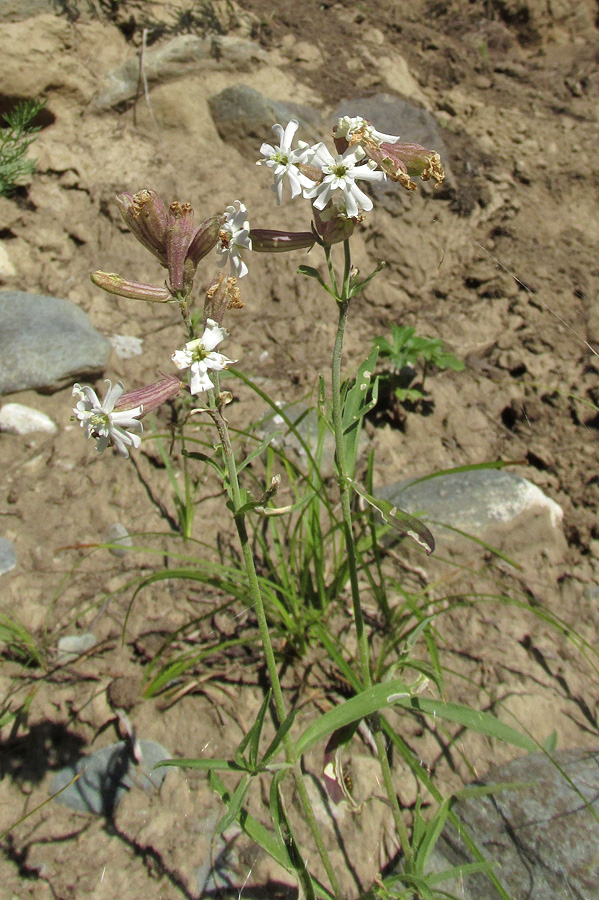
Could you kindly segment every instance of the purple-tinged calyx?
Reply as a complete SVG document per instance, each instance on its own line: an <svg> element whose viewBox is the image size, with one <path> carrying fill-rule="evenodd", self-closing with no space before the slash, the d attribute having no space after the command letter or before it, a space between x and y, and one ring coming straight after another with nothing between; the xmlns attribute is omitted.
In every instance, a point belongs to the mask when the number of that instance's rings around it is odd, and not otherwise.
<svg viewBox="0 0 599 900"><path fill-rule="evenodd" d="M285 252L302 249L309 249L313 246L315 241L314 236L311 232L298 232L282 231L263 229L251 229L250 234L253 251L274 253Z"/></svg>
<svg viewBox="0 0 599 900"><path fill-rule="evenodd" d="M152 252L165 268L168 264L167 260L166 239L167 215L165 207L155 191L145 189L133 194L126 192L117 195L116 199L125 224L134 235L146 248Z"/></svg>
<svg viewBox="0 0 599 900"><path fill-rule="evenodd" d="M196 269L191 260L186 266L188 249L194 236L194 228L193 223L194 213L190 204L175 201L170 205L168 214L166 232L166 247L167 261L169 272L170 288L175 293L186 291L191 287Z"/></svg>
<svg viewBox="0 0 599 900"><path fill-rule="evenodd" d="M133 391L129 391L121 395L114 407L115 411L124 411L135 408L142 407L141 415L145 415L177 395L183 386L179 378L175 376L168 376L158 381Z"/></svg>
<svg viewBox="0 0 599 900"><path fill-rule="evenodd" d="M108 273L99 271L90 274L91 282L108 293L130 299L135 299L150 302L167 302L172 300L172 296L166 286L158 286L129 281L114 273Z"/></svg>

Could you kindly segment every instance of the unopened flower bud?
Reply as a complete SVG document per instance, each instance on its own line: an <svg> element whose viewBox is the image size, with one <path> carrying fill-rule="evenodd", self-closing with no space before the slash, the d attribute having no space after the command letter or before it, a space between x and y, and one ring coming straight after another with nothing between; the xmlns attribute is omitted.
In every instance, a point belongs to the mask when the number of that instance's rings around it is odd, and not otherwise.
<svg viewBox="0 0 599 900"><path fill-rule="evenodd" d="M191 260L196 266L202 258L208 254L216 245L218 239L221 226L225 219L224 215L210 217L200 224L195 232L189 245L187 256L187 260Z"/></svg>
<svg viewBox="0 0 599 900"><path fill-rule="evenodd" d="M268 252L273 253L284 252L301 249L311 249L315 242L314 235L310 232L298 232L280 231L264 229L251 229L250 234L252 245L252 250L258 252Z"/></svg>
<svg viewBox="0 0 599 900"><path fill-rule="evenodd" d="M128 228L141 243L154 254L163 266L167 267L166 236L167 215L164 205L154 190L142 190L133 195L126 192L117 195L116 199L122 216Z"/></svg>
<svg viewBox="0 0 599 900"><path fill-rule="evenodd" d="M183 383L175 376L168 376L161 380L136 390L123 393L115 404L114 411L124 411L134 408L142 407L141 415L145 415L177 395L181 389Z"/></svg>
<svg viewBox="0 0 599 900"><path fill-rule="evenodd" d="M206 291L206 297L204 307L204 312L205 322L209 319L213 320L218 326L221 326L226 311L233 308L242 308L243 306L240 296L237 280L234 276L229 276L222 274L215 277Z"/></svg>
<svg viewBox="0 0 599 900"><path fill-rule="evenodd" d="M117 274L98 271L90 274L91 281L97 286L109 293L126 298L152 302L166 302L172 299L171 295L166 286L157 286L125 280Z"/></svg>
<svg viewBox="0 0 599 900"><path fill-rule="evenodd" d="M187 291L191 286L195 272L195 266L190 260L190 265L186 267L187 253L194 233L193 222L194 213L190 204L174 201L169 208L166 231L166 250L169 273L170 286L173 292Z"/></svg>
<svg viewBox="0 0 599 900"><path fill-rule="evenodd" d="M313 206L314 224L316 232L326 246L349 239L353 233L356 224L362 221L362 215L351 219L331 201L321 213L315 206Z"/></svg>

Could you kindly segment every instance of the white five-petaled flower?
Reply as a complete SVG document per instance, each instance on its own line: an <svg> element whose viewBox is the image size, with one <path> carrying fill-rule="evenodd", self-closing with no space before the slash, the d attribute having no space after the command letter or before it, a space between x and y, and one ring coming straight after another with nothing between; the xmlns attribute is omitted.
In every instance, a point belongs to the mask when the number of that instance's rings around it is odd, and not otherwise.
<svg viewBox="0 0 599 900"><path fill-rule="evenodd" d="M373 182L385 180L385 173L374 169L376 164L372 161L359 165L357 164L366 157L361 147L349 148L341 155L333 156L322 142L312 148L314 152L309 164L320 169L324 174L323 180L313 187L304 190L304 197L313 200L313 206L322 211L331 199L336 190L342 191L343 197L342 203L349 217L358 217L360 210L369 211L374 207L372 201L356 184L357 179Z"/></svg>
<svg viewBox="0 0 599 900"><path fill-rule="evenodd" d="M250 227L247 217L247 210L244 204L236 200L233 205L228 206L225 211L226 218L220 229L216 248L220 258L217 265L221 268L230 262L231 274L240 279L248 272L248 268L241 256L242 249L252 250L249 232Z"/></svg>
<svg viewBox="0 0 599 900"><path fill-rule="evenodd" d="M393 144L399 142L401 137L382 133L376 130L368 121L361 117L356 117L344 116L339 119L335 132L335 137L344 137L350 144L350 139L354 134L359 133L371 139L379 148L383 142Z"/></svg>
<svg viewBox="0 0 599 900"><path fill-rule="evenodd" d="M206 326L201 338L186 343L184 349L176 351L171 357L178 369L190 368L191 373L190 386L191 393L195 394L212 389L214 386L207 373L209 369L220 371L236 361L229 359L221 353L214 352L214 348L227 336L228 332L209 317L206 322Z"/></svg>
<svg viewBox="0 0 599 900"><path fill-rule="evenodd" d="M79 398L76 406L73 411L84 429L86 438L96 439L96 451L103 452L111 441L121 456L129 457L128 447L138 448L141 442L140 435L132 432L143 430L143 424L136 419L143 413L143 406L120 410L113 409L124 391L122 383L118 382L113 386L107 379L109 386L102 403L91 386L73 385L73 395Z"/></svg>
<svg viewBox="0 0 599 900"><path fill-rule="evenodd" d="M283 182L286 175L289 180L292 199L301 194L303 188L311 188L314 183L299 171L298 165L306 161L311 152L311 148L306 142L300 141L296 149L291 149L292 142L299 125L297 120L291 119L285 128L279 124L272 125L272 129L279 140L279 147L274 147L267 143L262 143L260 151L265 158L258 161L258 166L263 164L274 170L274 183L272 187L277 199L277 205L281 205Z"/></svg>

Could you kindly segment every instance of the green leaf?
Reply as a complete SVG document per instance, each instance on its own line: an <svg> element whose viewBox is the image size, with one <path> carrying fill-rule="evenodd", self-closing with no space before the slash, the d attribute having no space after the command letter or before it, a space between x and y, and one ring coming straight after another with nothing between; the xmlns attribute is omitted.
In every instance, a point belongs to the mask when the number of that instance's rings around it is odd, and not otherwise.
<svg viewBox="0 0 599 900"><path fill-rule="evenodd" d="M187 458L203 462L211 466L217 473L221 479L224 479L225 475L224 469L218 464L214 456L209 456L199 451L189 451L186 449L182 449L181 454Z"/></svg>
<svg viewBox="0 0 599 900"><path fill-rule="evenodd" d="M360 282L352 282L350 286L349 297L353 297L358 295L372 280L378 274L387 266L385 261L379 263L373 272Z"/></svg>
<svg viewBox="0 0 599 900"><path fill-rule="evenodd" d="M543 749L548 753L552 753L557 749L558 741L558 735L556 730L553 730L544 740L541 745Z"/></svg>
<svg viewBox="0 0 599 900"><path fill-rule="evenodd" d="M418 519L393 506L389 501L373 497L354 481L350 479L350 483L355 492L379 512L384 522L389 525L400 534L411 538L424 548L427 554L433 553L435 546L435 540L429 529Z"/></svg>
<svg viewBox="0 0 599 900"><path fill-rule="evenodd" d="M288 872L292 871L293 867L285 846L273 836L272 832L267 829L245 810L240 808L237 820L246 834L260 846ZM215 792L219 794L224 803L228 806L231 799L231 793L215 772L213 770L210 774L210 785Z"/></svg>
<svg viewBox="0 0 599 900"><path fill-rule="evenodd" d="M153 768L168 767L176 767L201 770L202 771L234 771L236 772L247 771L247 767L231 760L221 759L187 758L175 759L164 760L156 764Z"/></svg>
<svg viewBox="0 0 599 900"><path fill-rule="evenodd" d="M251 769L255 771L258 761L260 740L264 724L266 714L272 695L272 689L269 689L261 706L255 721L250 730L249 761Z"/></svg>
<svg viewBox="0 0 599 900"><path fill-rule="evenodd" d="M306 900L315 900L316 896L312 879L299 849L286 813L280 789L280 782L284 776L284 772L277 772L272 779L270 794L270 810L275 830L280 842L285 846L303 894Z"/></svg>
<svg viewBox="0 0 599 900"><path fill-rule="evenodd" d="M232 823L238 819L243 804L247 795L251 779L251 775L247 774L242 777L234 791L230 797L227 804L228 809L216 826L215 830L215 834L221 835Z"/></svg>
<svg viewBox="0 0 599 900"><path fill-rule="evenodd" d="M237 465L237 472L238 474L251 462L258 457L262 455L269 445L274 439L282 436L283 432L276 430L267 435L257 448L251 451L244 459L244 460Z"/></svg>
<svg viewBox="0 0 599 900"><path fill-rule="evenodd" d="M378 380L375 379L371 389L374 368L378 355L378 348L375 347L364 362L359 366L356 378L352 385L347 389L343 400L342 417L342 426L346 465L349 473L354 473L357 456L359 439L364 417L376 404L378 399Z"/></svg>
<svg viewBox="0 0 599 900"><path fill-rule="evenodd" d="M296 753L301 756L322 739L350 723L367 717L375 712L390 708L395 704L412 711L436 718L447 720L476 732L532 752L539 750L536 742L490 714L472 709L463 705L443 701L412 696L409 689L401 680L395 680L371 687L326 713L308 727L296 742Z"/></svg>
<svg viewBox="0 0 599 900"><path fill-rule="evenodd" d="M334 292L328 284L324 280L318 271L318 270L310 266L300 265L297 270L298 273L316 279L324 290L328 293L337 301L337 298Z"/></svg>
<svg viewBox="0 0 599 900"><path fill-rule="evenodd" d="M261 765L264 768L270 760L276 753L285 737L290 730L295 720L297 713L296 709L288 715L279 728L270 744L264 754Z"/></svg>
<svg viewBox="0 0 599 900"><path fill-rule="evenodd" d="M434 718L438 717L462 726L477 733L482 734L531 752L539 751L537 742L488 713L476 710L460 704L448 703L444 701L419 697L406 697L398 696L395 701L401 706L411 710Z"/></svg>
<svg viewBox="0 0 599 900"><path fill-rule="evenodd" d="M299 757L321 740L347 725L365 718L382 709L388 708L391 704L388 699L391 695L394 699L401 695L410 696L409 691L405 684L397 679L387 683L374 686L364 691L324 714L315 721L305 730L296 743L296 751Z"/></svg>

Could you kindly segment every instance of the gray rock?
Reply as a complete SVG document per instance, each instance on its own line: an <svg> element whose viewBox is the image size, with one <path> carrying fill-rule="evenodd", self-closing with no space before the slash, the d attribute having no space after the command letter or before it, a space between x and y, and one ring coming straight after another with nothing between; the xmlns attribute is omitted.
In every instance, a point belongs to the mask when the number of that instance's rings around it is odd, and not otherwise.
<svg viewBox="0 0 599 900"><path fill-rule="evenodd" d="M508 789L490 796L462 800L454 806L454 811L487 859L495 863L495 873L507 891L516 900L599 900L599 863L596 816L599 812L599 752L581 751L562 751L553 754L554 762L544 754L530 754L491 771L482 781L484 785L511 782L533 782L530 786ZM440 872L472 860L462 838L452 826L447 825L430 860L430 871ZM464 900L499 900L500 895L484 875L477 873L438 886Z"/></svg>
<svg viewBox="0 0 599 900"><path fill-rule="evenodd" d="M159 789L167 771L165 768L153 769L154 765L173 756L165 748L156 742L141 740L139 744L142 756L142 764L136 765L132 757L130 745L125 740L102 748L89 756L80 758L74 765L65 767L56 774L49 789L52 796L63 789L54 800L78 812L99 814L110 817L126 791L135 785L149 791ZM72 784L68 784L78 773L84 773Z"/></svg>
<svg viewBox="0 0 599 900"><path fill-rule="evenodd" d="M126 528L121 523L117 522L109 526L106 530L103 537L103 541L120 545L110 549L109 552L118 559L126 556L129 548L134 544Z"/></svg>
<svg viewBox="0 0 599 900"><path fill-rule="evenodd" d="M291 118L298 119L302 129L298 136L303 140L314 141L323 139L319 113L312 108L294 103L286 103L270 100L254 89L242 83L228 88L209 98L208 102L215 125L221 138L235 147L244 154L249 146L254 153L264 140L269 143L275 140L271 127L276 123L286 124Z"/></svg>
<svg viewBox="0 0 599 900"><path fill-rule="evenodd" d="M376 495L388 500L406 512L416 515L424 521L430 521L451 527L479 537L499 526L508 525L524 512L538 511L548 516L550 528L558 529L564 514L559 505L544 494L542 490L528 480L505 470L495 469L479 469L463 472L451 473L415 483L414 479L406 480L378 489Z"/></svg>
<svg viewBox="0 0 599 900"><path fill-rule="evenodd" d="M85 312L67 300L24 292L7 290L0 292L0 394L30 389L57 389L79 376L89 376L101 373L107 364L111 353L111 345L94 327Z"/></svg>
<svg viewBox="0 0 599 900"><path fill-rule="evenodd" d="M262 438L275 432L281 432L281 435L275 437L271 443L272 447L290 449L298 458L304 469L308 458L304 443L314 456L317 452L319 433L318 428L319 418L317 410L302 401L287 404L278 403L282 411L293 425L294 429L289 428L282 416L269 410L258 425L258 432ZM326 428L323 439L321 463L318 468L326 478L334 471L334 460L335 446L334 437L330 431Z"/></svg>
<svg viewBox="0 0 599 900"><path fill-rule="evenodd" d="M232 35L215 35L203 38L190 34L177 36L166 42L157 44L146 50L144 57L144 74L149 86L174 80L203 68L233 71L245 71L266 59L265 51L252 41ZM123 65L105 75L93 106L98 110L106 110L131 100L137 96L139 90L140 70L140 58L137 54L128 59Z"/></svg>
<svg viewBox="0 0 599 900"><path fill-rule="evenodd" d="M76 660L81 655L96 645L97 641L95 635L91 632L86 632L76 635L67 635L60 638L57 645L58 650L57 661L59 665L65 665Z"/></svg>
<svg viewBox="0 0 599 900"><path fill-rule="evenodd" d="M0 431L16 435L24 435L39 432L53 434L57 432L57 426L50 417L38 410L18 403L7 403L0 408Z"/></svg>
<svg viewBox="0 0 599 900"><path fill-rule="evenodd" d="M12 544L7 538L0 537L0 575L1 575L10 571L16 566L16 555Z"/></svg>
<svg viewBox="0 0 599 900"><path fill-rule="evenodd" d="M342 100L332 114L332 124L343 115L361 116L367 119L379 130L388 134L399 135L402 142L418 143L440 154L446 177L441 186L433 189L434 181L422 182L416 178L419 187L438 198L445 197L455 189L455 180L451 171L448 153L435 118L430 112L407 101L386 93L366 97ZM380 196L387 205L393 203L398 194L397 186L392 181L370 185L374 194Z"/></svg>

